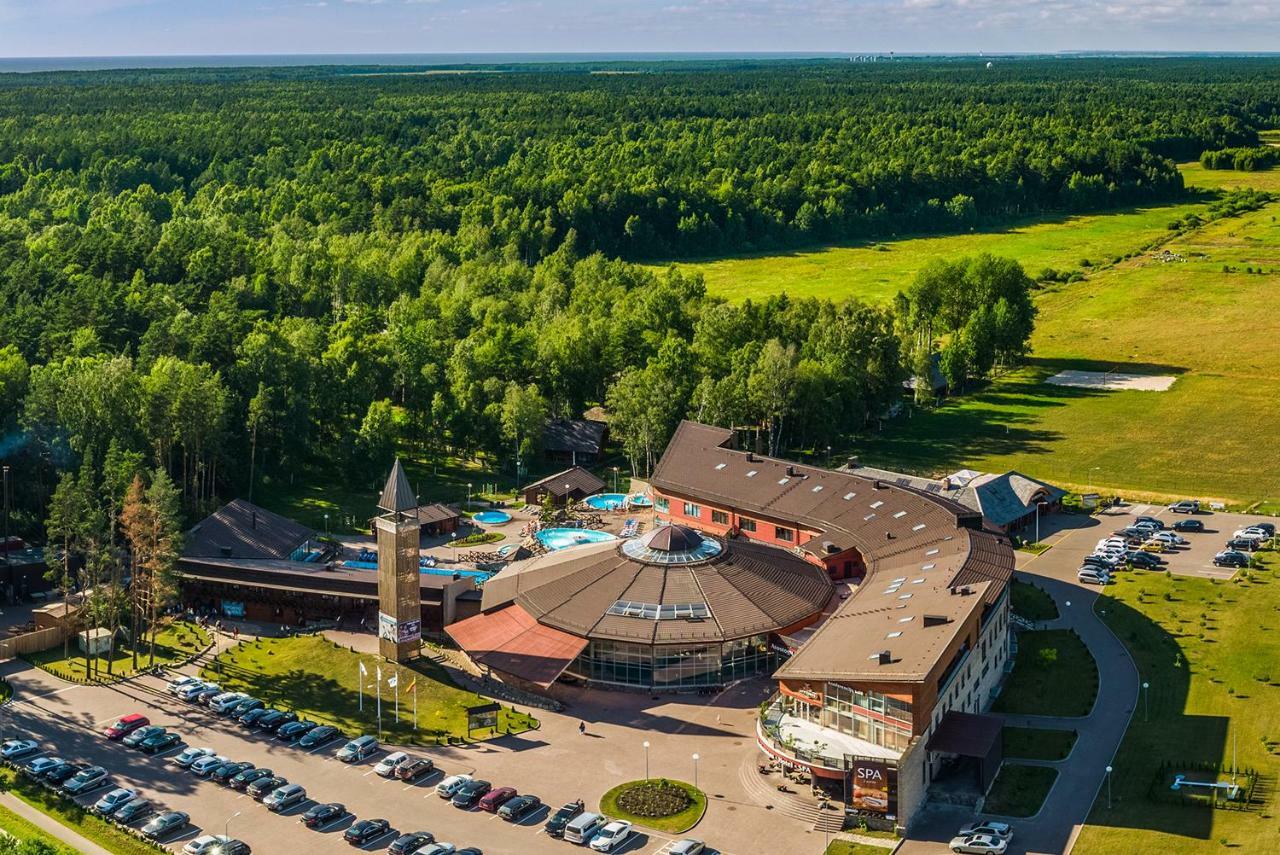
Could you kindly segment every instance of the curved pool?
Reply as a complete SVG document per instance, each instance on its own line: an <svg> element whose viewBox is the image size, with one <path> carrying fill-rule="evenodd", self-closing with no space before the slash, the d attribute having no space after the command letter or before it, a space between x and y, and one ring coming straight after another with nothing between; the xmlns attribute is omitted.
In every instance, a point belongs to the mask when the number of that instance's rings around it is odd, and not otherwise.
<svg viewBox="0 0 1280 855"><path fill-rule="evenodd" d="M535 537L549 550L558 550L580 545L617 540L615 536L606 532L589 529L571 528L549 528L536 532Z"/></svg>
<svg viewBox="0 0 1280 855"><path fill-rule="evenodd" d="M587 497L583 502L593 509L611 511L624 508L629 505L637 507L652 507L652 501L642 494L629 495L620 493L603 493Z"/></svg>
<svg viewBox="0 0 1280 855"><path fill-rule="evenodd" d="M475 513L472 517L473 520L482 524L495 525L503 524L512 521L512 516L508 513L497 510L488 510Z"/></svg>

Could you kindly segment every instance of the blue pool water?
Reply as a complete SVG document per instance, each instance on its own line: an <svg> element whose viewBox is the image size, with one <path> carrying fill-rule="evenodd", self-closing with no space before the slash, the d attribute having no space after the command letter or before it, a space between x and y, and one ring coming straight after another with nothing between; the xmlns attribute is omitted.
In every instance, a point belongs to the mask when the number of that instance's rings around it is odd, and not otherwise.
<svg viewBox="0 0 1280 855"><path fill-rule="evenodd" d="M480 570L458 569L457 570L419 565L420 574L427 575L451 577L455 574L463 578L471 578L478 584L482 584L493 574ZM342 562L342 566L351 569L377 570L377 562L355 561L349 560Z"/></svg>
<svg viewBox="0 0 1280 855"><path fill-rule="evenodd" d="M606 532L588 529L568 528L549 528L536 532L535 537L549 550L558 550L584 544L617 540L615 536Z"/></svg>
<svg viewBox="0 0 1280 855"><path fill-rule="evenodd" d="M495 510L489 510L476 513L472 517L475 521L483 524L496 525L510 522L512 518L511 515L503 511Z"/></svg>
<svg viewBox="0 0 1280 855"><path fill-rule="evenodd" d="M631 506L642 507L649 507L653 504L650 499L641 494L628 495L620 493L604 493L591 496L584 500L585 504L597 510L615 510L625 507L629 499Z"/></svg>

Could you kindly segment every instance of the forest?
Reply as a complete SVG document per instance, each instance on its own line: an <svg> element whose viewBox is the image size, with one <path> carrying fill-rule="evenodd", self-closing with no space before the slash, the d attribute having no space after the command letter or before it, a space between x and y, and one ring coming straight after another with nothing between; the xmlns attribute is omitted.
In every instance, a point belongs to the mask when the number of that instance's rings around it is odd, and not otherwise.
<svg viewBox="0 0 1280 855"><path fill-rule="evenodd" d="M24 486L15 495L14 532L39 536L59 477L121 507L137 473L165 472L188 519L270 478L322 463L335 479L383 467L398 448L428 457L484 455L493 469L511 472L534 456L544 421L604 405L633 470L647 472L680 417L759 428L772 452L815 450L861 430L903 396L902 380L925 370L936 352L953 387L1022 357L1034 318L1033 282L1012 262L977 257L927 269L892 308L781 297L732 305L707 297L700 280L671 268L657 275L636 262L982 228L1045 213L1103 210L1186 195L1174 161L1258 148L1260 131L1280 124L1280 62L1269 60L1045 60L963 61L672 63L611 68L520 66L446 74L359 68L153 70L0 76L0 456Z"/></svg>

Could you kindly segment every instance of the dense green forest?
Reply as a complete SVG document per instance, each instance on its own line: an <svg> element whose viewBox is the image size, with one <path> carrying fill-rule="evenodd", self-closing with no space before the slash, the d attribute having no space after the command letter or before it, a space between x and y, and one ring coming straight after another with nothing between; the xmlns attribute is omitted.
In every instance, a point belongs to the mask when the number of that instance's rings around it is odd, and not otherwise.
<svg viewBox="0 0 1280 855"><path fill-rule="evenodd" d="M424 456L483 454L506 472L532 456L545 419L605 404L635 469L646 471L680 416L760 427L772 450L818 448L863 427L901 395L901 382L942 346L943 370L956 386L1022 354L1033 316L1026 275L998 259L963 260L930 271L893 310L812 300L730 306L708 298L696 277L646 272L635 261L979 227L1041 212L1105 209L1184 194L1174 160L1259 145L1258 130L1280 125L1280 61L1240 60L1008 60L986 69L981 61L674 63L607 68L508 67L477 73L429 74L355 68L118 71L0 76L0 455L21 479L17 528L35 533L59 472L84 469L117 503L135 471L159 466L171 475L189 513L321 459L336 480L384 466L393 449L409 444Z"/></svg>

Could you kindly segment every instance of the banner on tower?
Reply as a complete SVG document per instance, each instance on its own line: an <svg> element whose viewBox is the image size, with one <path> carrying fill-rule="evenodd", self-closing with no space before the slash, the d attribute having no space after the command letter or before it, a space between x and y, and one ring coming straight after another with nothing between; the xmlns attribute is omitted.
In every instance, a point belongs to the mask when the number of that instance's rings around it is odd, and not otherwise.
<svg viewBox="0 0 1280 855"><path fill-rule="evenodd" d="M414 642L421 640L421 619L416 619L404 621L399 621L391 615L379 612L379 638L400 643Z"/></svg>

